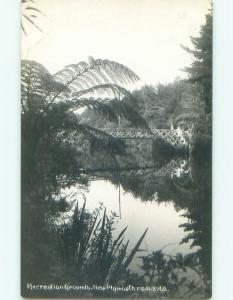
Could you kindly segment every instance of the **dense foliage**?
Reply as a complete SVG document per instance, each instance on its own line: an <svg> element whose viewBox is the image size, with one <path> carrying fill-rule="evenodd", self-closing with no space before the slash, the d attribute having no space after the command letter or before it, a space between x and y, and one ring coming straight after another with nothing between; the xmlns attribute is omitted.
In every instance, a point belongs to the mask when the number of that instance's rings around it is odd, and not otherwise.
<svg viewBox="0 0 233 300"><path fill-rule="evenodd" d="M193 45L193 49L188 48L184 47L185 50L192 54L194 59L192 64L190 67L186 67L185 70L188 74L190 83L191 82L197 85L200 90L200 96L199 100L205 104L205 112L210 113L212 109L212 33L213 27L212 12L211 10L210 14L206 15L206 20L205 24L201 26L200 35L199 37L192 37L191 40Z"/></svg>
<svg viewBox="0 0 233 300"><path fill-rule="evenodd" d="M43 277L45 279L51 275L51 267L54 263L56 243L54 235L50 229L52 220L57 217L62 210L70 208L65 200L58 197L61 188L68 187L74 184L82 185L88 182L80 176L79 152L74 140L86 140L93 145L95 149L104 149L114 158L116 154L124 153L124 144L99 129L94 128L82 122L76 111L81 108L88 107L98 112L111 120L116 119L118 115L124 116L136 125L147 127L146 123L141 116L127 105L120 102L121 94L130 97L129 93L122 85L128 82L135 82L139 77L125 66L112 61L89 58L89 63L82 62L68 66L54 75L50 74L41 64L33 61L22 61L22 87L21 91L22 123L22 189L22 266L23 282L30 279ZM96 91L98 99L91 97ZM99 97L104 94L104 98ZM43 262L40 261L43 256Z"/></svg>

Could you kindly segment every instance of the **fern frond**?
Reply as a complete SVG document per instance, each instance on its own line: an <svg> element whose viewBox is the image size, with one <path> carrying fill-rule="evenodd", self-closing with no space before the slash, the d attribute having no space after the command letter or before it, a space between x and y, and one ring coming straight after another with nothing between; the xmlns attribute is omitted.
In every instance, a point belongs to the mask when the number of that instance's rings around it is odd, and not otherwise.
<svg viewBox="0 0 233 300"><path fill-rule="evenodd" d="M21 64L21 96L22 106L26 111L32 109L36 110L41 109L45 106L56 93L64 88L64 85L54 80L53 76L49 73L47 69L40 64L34 61L23 60Z"/></svg>
<svg viewBox="0 0 233 300"><path fill-rule="evenodd" d="M92 87L82 90L76 92L72 95L76 98L80 97L86 94L92 94L95 92L97 92L101 94L107 94L110 96L116 97L123 96L130 96L130 94L126 89L119 85L113 84L103 84L99 85L96 85Z"/></svg>
<svg viewBox="0 0 233 300"><path fill-rule="evenodd" d="M95 99L91 98L87 99L88 98L81 98L83 99L79 99L76 101L72 101L72 103L70 106L70 112L73 112L81 108L87 108L94 111L95 112L108 119L111 121L117 121L117 116L115 112L113 110L108 104L111 99Z"/></svg>
<svg viewBox="0 0 233 300"><path fill-rule="evenodd" d="M139 80L139 77L131 70L125 66L114 61L97 59L98 60L89 59L89 63L85 62L81 62L77 64L72 64L67 66L63 69L55 74L54 78L64 84L69 84L69 87L75 92L79 92L88 86L92 86L106 84L123 84L134 83Z"/></svg>
<svg viewBox="0 0 233 300"><path fill-rule="evenodd" d="M124 102L117 99L112 99L106 98L104 99L100 98L94 99L96 98L83 98L81 99L73 100L68 104L70 112L73 112L81 108L85 107L92 110L97 113L101 114L101 116L113 122L117 122L119 116L127 120L136 127L144 128L149 130L149 126L143 117L135 110L131 106Z"/></svg>

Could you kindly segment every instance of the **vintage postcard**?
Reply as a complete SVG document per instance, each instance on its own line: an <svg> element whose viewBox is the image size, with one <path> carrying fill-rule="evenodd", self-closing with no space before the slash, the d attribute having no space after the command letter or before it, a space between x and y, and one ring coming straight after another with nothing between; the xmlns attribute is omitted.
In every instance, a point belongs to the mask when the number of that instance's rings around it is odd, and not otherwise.
<svg viewBox="0 0 233 300"><path fill-rule="evenodd" d="M212 174L212 22L213 10L210 0L22 0L21 109L21 295L28 298L186 298L211 298Z"/></svg>

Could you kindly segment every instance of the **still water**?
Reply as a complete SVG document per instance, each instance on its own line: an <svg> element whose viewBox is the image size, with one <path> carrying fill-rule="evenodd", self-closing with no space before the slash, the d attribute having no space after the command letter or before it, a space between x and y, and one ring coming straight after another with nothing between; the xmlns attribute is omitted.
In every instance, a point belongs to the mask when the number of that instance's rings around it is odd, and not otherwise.
<svg viewBox="0 0 233 300"><path fill-rule="evenodd" d="M158 201L158 196L155 190L154 200L150 201L145 201L139 196L135 196L130 190L125 191L121 184L114 184L109 180L96 178L95 180L89 181L89 187L84 193L86 201L86 207L89 212L92 212L101 205L106 208L107 216L114 212L116 216L115 229L113 233L113 238L116 238L123 229L128 225L125 235L125 242L129 241L128 252L133 248L145 230L148 228L148 231L140 247L144 251L137 254L130 268L138 272L140 271L138 267L140 261L137 256L144 255L162 249L164 253L171 255L175 255L179 253L185 254L196 251L199 247L194 247L190 250L191 241L180 245L181 240L186 236L183 227L179 227L180 224L188 223L188 219L182 215L186 210L182 209L176 210L173 199L169 201ZM79 194L79 206L82 206L84 200L83 195ZM66 195L68 193L78 195L73 187L72 190L66 191Z"/></svg>
<svg viewBox="0 0 233 300"><path fill-rule="evenodd" d="M132 194L124 192L123 188L114 186L110 181L98 181L93 181L90 186L89 192L86 194L87 208L92 212L98 204L102 202L108 213L115 212L117 216L116 234L120 232L125 226L128 226L127 230L125 234L126 239L130 241L129 245L133 247L147 227L149 229L141 247L142 248L148 251L157 250L165 247L168 253L176 252L187 253L189 250L189 245L185 244L179 245L179 243L184 236L184 232L182 228L179 228L179 224L185 223L187 219L181 216L182 211L176 211L172 202L167 203L159 203L155 201L143 201L139 198L135 198ZM119 191L120 193L120 198L121 216L120 218L119 199Z"/></svg>

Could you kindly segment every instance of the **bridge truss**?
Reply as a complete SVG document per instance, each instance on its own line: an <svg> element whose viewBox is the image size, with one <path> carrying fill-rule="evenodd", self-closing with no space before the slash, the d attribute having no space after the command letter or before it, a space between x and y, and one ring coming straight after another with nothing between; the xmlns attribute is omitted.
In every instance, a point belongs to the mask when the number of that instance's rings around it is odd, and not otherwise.
<svg viewBox="0 0 233 300"><path fill-rule="evenodd" d="M107 131L108 134L116 138L125 139L150 139L154 140L158 138L161 138L167 142L168 142L174 146L187 145L188 145L189 142L191 138L192 132L191 134L191 129L185 130L180 129L182 128L172 129L167 129L151 128L150 130L144 129L133 129L129 128L127 129L114 129Z"/></svg>

